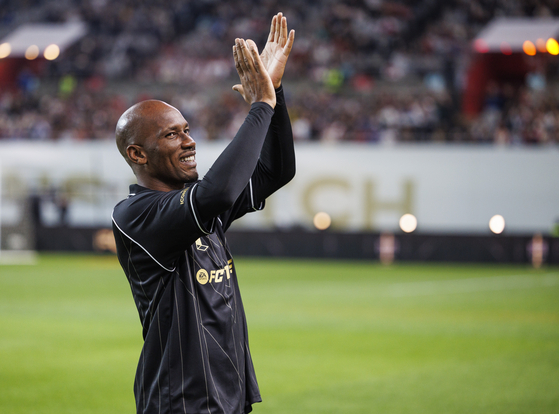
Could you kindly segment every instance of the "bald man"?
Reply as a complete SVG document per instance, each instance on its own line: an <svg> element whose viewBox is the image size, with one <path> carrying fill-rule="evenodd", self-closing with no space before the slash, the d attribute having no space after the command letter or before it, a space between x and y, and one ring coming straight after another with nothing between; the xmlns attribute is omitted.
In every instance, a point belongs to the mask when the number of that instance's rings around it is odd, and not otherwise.
<svg viewBox="0 0 559 414"><path fill-rule="evenodd" d="M261 399L248 345L247 327L234 264L224 234L234 220L249 212L262 209L266 198L291 180L295 173L295 160L291 127L280 82L294 39L294 32L287 33L287 22L281 13L273 17L269 39L260 57L254 42L236 39L232 54L241 83L233 87L251 106L245 121L232 141L218 158L203 179L199 180L196 162L196 143L190 135L189 124L177 109L161 101L151 100L138 103L124 113L117 124L116 139L119 150L136 175L137 184L131 185L129 197L115 206L112 219L119 260L128 279L143 327L144 344L137 369L134 390L138 413L216 413L239 414L252 412L252 405Z"/></svg>

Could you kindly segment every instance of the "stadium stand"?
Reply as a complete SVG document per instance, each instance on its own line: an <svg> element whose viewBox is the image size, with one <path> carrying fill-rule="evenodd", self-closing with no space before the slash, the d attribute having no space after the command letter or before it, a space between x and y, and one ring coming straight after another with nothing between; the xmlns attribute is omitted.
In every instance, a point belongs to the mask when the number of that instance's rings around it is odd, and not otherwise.
<svg viewBox="0 0 559 414"><path fill-rule="evenodd" d="M163 99L175 104L193 124L196 140L229 140L241 120L242 102L229 89L236 82L230 47L234 38L265 34L269 16L281 9L297 32L297 41L285 79L290 85L290 107L296 139L302 141L357 141L387 144L399 142L468 142L507 145L549 144L557 142L559 123L558 104L553 86L557 77L557 61L550 59L544 79L533 74L519 82L493 82L488 85L482 110L472 118L462 112L462 99L472 52L471 41L488 22L498 16L558 16L559 6L554 1L532 0L507 1L503 0L399 0L369 0L300 2L295 0L261 2L246 0L233 2L171 0L163 6L153 1L124 1L113 3L101 0L55 2L36 0L22 2L0 0L0 39L25 22L59 22L80 20L87 24L89 33L53 61L36 60L22 63L17 75L0 93L0 139L61 140L111 139L118 115L133 102L150 97ZM265 37L254 39L263 46Z"/></svg>

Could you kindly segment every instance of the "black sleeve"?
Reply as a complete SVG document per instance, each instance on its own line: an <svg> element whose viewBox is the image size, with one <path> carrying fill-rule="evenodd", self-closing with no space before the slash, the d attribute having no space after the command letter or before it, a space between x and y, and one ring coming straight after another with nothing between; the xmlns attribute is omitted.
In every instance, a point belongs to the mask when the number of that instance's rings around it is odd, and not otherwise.
<svg viewBox="0 0 559 414"><path fill-rule="evenodd" d="M194 194L194 200L196 209L202 222L207 223L220 214L231 208L249 181L256 167L274 110L269 104L257 102L252 105L249 113L235 137L214 163L206 175L196 187Z"/></svg>
<svg viewBox="0 0 559 414"><path fill-rule="evenodd" d="M257 205L263 202L269 196L290 181L294 177L296 168L294 146L291 124L286 104L282 85L276 91L276 95L277 101L269 129L256 168L252 177L252 183L254 195L253 203Z"/></svg>
<svg viewBox="0 0 559 414"><path fill-rule="evenodd" d="M255 170L245 189L235 203L233 207L220 216L224 230L227 230L233 221L241 217L248 212L260 210L264 207L265 199L270 195L289 182L295 174L295 157L292 132L282 87L276 89L277 102L268 132Z"/></svg>

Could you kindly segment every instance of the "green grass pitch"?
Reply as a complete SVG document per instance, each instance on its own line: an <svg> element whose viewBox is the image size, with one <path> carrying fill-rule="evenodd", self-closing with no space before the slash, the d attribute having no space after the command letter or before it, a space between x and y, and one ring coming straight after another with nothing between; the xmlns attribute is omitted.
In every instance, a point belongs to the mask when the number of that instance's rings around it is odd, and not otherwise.
<svg viewBox="0 0 559 414"><path fill-rule="evenodd" d="M237 259L236 264L249 324L251 348L264 402L254 406L254 414L340 413L371 414L559 413L559 267L534 270L526 266L419 264L398 264L387 266L369 262ZM62 255L41 255L36 266L0 265L0 414L121 414L134 412L133 378L142 343L140 322L125 278L114 256Z"/></svg>

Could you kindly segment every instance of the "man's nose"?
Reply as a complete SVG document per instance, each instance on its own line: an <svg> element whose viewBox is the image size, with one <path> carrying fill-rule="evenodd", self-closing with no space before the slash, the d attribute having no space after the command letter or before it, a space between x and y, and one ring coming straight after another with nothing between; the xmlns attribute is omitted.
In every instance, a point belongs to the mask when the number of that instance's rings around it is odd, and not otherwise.
<svg viewBox="0 0 559 414"><path fill-rule="evenodd" d="M184 133L183 131L182 136L182 141L181 145L184 147L190 147L195 145L196 144L192 137L188 134L190 133Z"/></svg>

